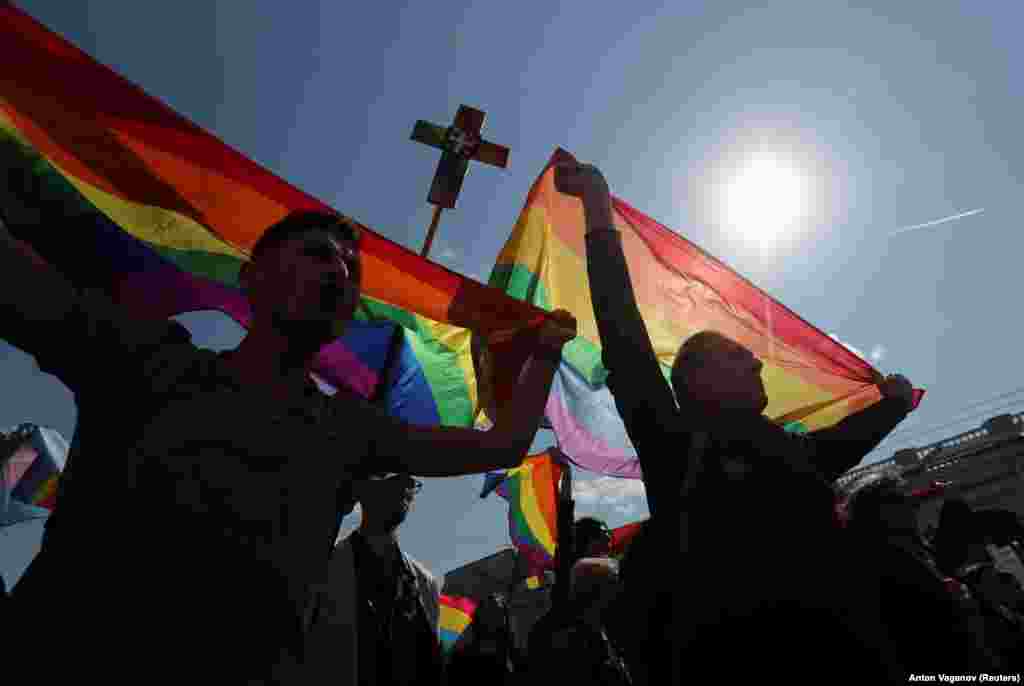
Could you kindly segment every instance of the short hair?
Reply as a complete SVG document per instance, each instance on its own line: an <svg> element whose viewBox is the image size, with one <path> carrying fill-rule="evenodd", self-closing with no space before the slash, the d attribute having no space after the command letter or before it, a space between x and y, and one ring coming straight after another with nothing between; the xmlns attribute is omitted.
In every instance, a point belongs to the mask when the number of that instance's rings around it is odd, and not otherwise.
<svg viewBox="0 0 1024 686"><path fill-rule="evenodd" d="M330 233L340 240L359 242L360 231L351 221L341 215L318 211L303 210L291 212L281 220L267 228L254 245L251 252L251 259L256 260L278 245L313 230L322 230Z"/></svg>
<svg viewBox="0 0 1024 686"><path fill-rule="evenodd" d="M676 379L677 376L704 364L710 355L720 350L725 346L731 344L737 345L732 339L716 331L710 330L704 330L690 336L681 346L672 366L672 377Z"/></svg>
<svg viewBox="0 0 1024 686"><path fill-rule="evenodd" d="M602 593L607 586L616 584L619 580L619 562L610 558L583 558L573 565L570 578L570 597L582 605L591 603Z"/></svg>

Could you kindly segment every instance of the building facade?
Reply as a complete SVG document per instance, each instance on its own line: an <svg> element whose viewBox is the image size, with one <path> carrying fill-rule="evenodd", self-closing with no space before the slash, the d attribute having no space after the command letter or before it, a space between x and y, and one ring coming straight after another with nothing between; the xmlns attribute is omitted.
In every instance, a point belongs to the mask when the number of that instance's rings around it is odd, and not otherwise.
<svg viewBox="0 0 1024 686"><path fill-rule="evenodd" d="M841 489L848 488L859 480L874 474L888 472L897 473L907 480L907 492L925 488L934 481L947 483L942 494L925 497L918 519L923 531L937 527L938 513L945 499L954 497L961 498L976 510L1001 509L1011 511L1024 519L1024 413L992 417L977 428L925 446L898 451L892 458L851 470L837 479L836 484Z"/></svg>

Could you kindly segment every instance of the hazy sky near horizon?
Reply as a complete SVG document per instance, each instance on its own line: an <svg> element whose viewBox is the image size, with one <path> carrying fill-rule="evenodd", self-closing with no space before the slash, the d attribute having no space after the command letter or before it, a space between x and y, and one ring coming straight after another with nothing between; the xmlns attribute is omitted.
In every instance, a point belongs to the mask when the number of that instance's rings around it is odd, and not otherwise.
<svg viewBox="0 0 1024 686"><path fill-rule="evenodd" d="M126 3L116 0L61 3L21 0L16 4L102 62L287 180L405 246L418 250L432 211L425 201L439 153L408 139L415 119L448 123L461 102L487 111L484 137L513 149L507 171L475 165L465 182L458 209L445 214L432 258L460 272L485 281L537 174L558 145L603 169L615 194L708 250L815 325L858 350L883 372L902 372L929 391L922 406L869 460L969 429L995 413L1024 408L1024 385L1019 379L1020 301L1015 281L1024 242L1016 215L1024 171L1024 84L1011 66L1024 63L1017 27L1024 24L1024 5L999 2L775 2L769 9L736 2L637 2L600 5L580 0L520 3L466 1L349 3L179 0L175 3ZM477 498L482 477L430 480L401 536L407 550L440 574L508 544L504 501ZM0 428L26 421L50 426L71 437L76 417L72 395L18 351L0 342ZM601 515L614 526L647 514L639 483L581 475L579 512ZM0 568L10 584L35 550L39 524L25 524L0 536ZM219 314L199 313L182 317L200 344L220 349L237 343L242 331ZM96 522L97 530L116 536L116 523Z"/></svg>

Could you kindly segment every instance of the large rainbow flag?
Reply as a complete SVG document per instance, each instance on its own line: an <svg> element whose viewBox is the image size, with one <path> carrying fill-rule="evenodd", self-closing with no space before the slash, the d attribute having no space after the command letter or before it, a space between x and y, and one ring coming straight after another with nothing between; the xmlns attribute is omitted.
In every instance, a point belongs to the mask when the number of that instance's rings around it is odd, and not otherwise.
<svg viewBox="0 0 1024 686"><path fill-rule="evenodd" d="M190 311L219 310L247 327L251 310L238 287L239 269L261 232L293 210L328 210L327 206L279 178L170 109L5 1L0 4L0 153L18 155L33 169L32 204L55 204L66 222L38 229L26 238L44 258L80 285L101 288L139 317L167 317ZM360 229L364 295L360 317L340 339L323 349L315 369L321 379L336 387L344 385L366 396L374 395L383 371L390 337L396 323L405 328L405 343L384 393L389 412L415 423L472 426L479 416L478 376L472 356L473 346L488 353L487 362L506 375L484 387L498 396L514 392L514 374L525 355L522 339L544 314L539 310L427 261L352 220Z"/></svg>
<svg viewBox="0 0 1024 686"><path fill-rule="evenodd" d="M540 577L544 570L553 568L557 539L557 516L558 488L564 466L560 463L561 457L556 447L543 453L530 456L519 467L486 474L481 499L494 491L508 502L509 510L508 517L510 539L526 560L529 578Z"/></svg>
<svg viewBox="0 0 1024 686"><path fill-rule="evenodd" d="M692 334L705 329L717 330L747 347L764 362L763 376L769 398L766 415L791 430L811 431L831 425L881 399L876 385L883 377L867 363L700 248L616 197L612 204L640 310L666 377L680 344ZM534 183L511 236L500 253L489 282L512 295L547 310L562 308L573 312L579 323L579 337L567 345L545 413L563 452L579 467L609 475L640 478L639 462L604 381L608 373L602 364L600 340L588 286L584 237L585 225L581 201L555 190L553 165L574 157L559 148ZM924 392L917 391L915 406Z"/></svg>
<svg viewBox="0 0 1024 686"><path fill-rule="evenodd" d="M450 656L467 628L472 622L478 603L470 598L441 594L440 599L440 614L439 621L440 637L442 653L446 656Z"/></svg>

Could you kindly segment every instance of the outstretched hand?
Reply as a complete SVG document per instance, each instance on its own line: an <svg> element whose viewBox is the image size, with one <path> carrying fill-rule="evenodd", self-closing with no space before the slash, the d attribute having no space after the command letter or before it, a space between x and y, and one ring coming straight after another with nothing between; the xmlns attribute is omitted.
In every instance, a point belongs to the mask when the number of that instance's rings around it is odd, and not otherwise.
<svg viewBox="0 0 1024 686"><path fill-rule="evenodd" d="M887 376L879 386L883 398L895 398L904 402L908 410L913 406L914 390L910 381L903 375L896 374Z"/></svg>
<svg viewBox="0 0 1024 686"><path fill-rule="evenodd" d="M612 197L606 180L598 168L589 164L581 164L574 161L555 164L555 187L559 192L579 198L584 206L587 233L598 230L611 228L615 226Z"/></svg>
<svg viewBox="0 0 1024 686"><path fill-rule="evenodd" d="M565 310L556 310L550 313L546 321L541 325L537 342L539 347L548 352L555 354L560 353L563 346L577 336L577 320L571 313Z"/></svg>

